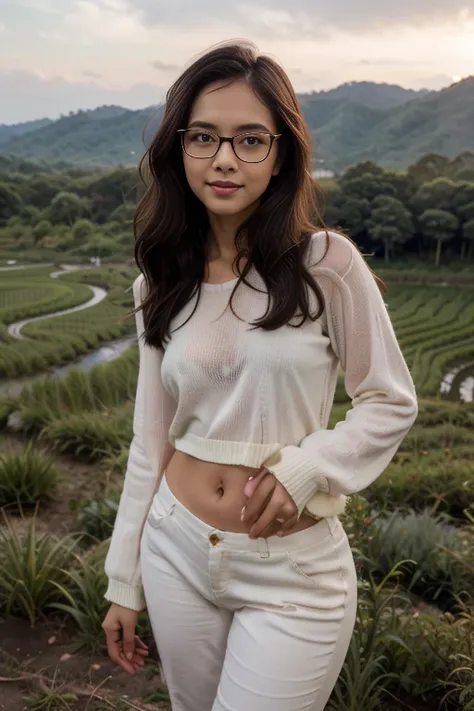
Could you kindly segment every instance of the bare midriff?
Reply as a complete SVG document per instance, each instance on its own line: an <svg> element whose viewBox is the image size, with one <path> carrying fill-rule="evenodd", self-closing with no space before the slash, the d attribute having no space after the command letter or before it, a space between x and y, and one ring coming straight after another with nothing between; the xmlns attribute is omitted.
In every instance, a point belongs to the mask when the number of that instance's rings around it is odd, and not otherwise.
<svg viewBox="0 0 474 711"><path fill-rule="evenodd" d="M248 467L211 463L200 460L179 451L175 451L166 469L166 481L172 493L191 513L207 524L219 530L240 533L249 533L252 524L241 522L241 511L246 502L244 488L249 478L256 475L261 470ZM294 527L283 535L289 535L316 524L317 520L303 513ZM276 535L282 525L276 522L265 536Z"/></svg>

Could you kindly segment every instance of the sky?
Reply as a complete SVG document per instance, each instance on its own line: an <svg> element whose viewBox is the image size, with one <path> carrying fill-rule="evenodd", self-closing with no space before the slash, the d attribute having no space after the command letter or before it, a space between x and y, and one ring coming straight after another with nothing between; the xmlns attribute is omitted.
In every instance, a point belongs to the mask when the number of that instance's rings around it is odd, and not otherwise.
<svg viewBox="0 0 474 711"><path fill-rule="evenodd" d="M256 43L260 51L271 55L285 67L298 92L329 89L346 82L365 80L398 84L407 88L439 89L474 73L474 0L290 0L116 0L0 0L0 123L14 123L45 117L55 118L64 113L111 103L137 109L162 101L167 89L182 70L199 54L218 42L235 38L245 38Z"/></svg>

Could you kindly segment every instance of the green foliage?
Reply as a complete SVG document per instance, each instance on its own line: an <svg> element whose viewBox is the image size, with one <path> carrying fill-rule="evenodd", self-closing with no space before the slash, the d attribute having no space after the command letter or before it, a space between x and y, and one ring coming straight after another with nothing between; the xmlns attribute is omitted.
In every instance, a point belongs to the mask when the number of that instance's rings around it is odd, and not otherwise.
<svg viewBox="0 0 474 711"><path fill-rule="evenodd" d="M409 212L397 198L385 195L376 198L373 202L372 207L371 216L367 224L367 228L373 239L382 241L385 246L385 260L389 262L390 254L394 244L402 244L408 241L413 234L414 228L412 218Z"/></svg>
<svg viewBox="0 0 474 711"><path fill-rule="evenodd" d="M43 430L43 436L57 451L79 455L91 461L117 451L121 451L124 442L131 442L132 436L133 405L127 405L109 414L105 411L101 413L97 412L70 415L53 421Z"/></svg>
<svg viewBox="0 0 474 711"><path fill-rule="evenodd" d="M100 542L110 538L113 528L118 509L119 494L115 494L104 498L96 499L84 502L80 507L77 516L76 529L86 537L88 541ZM71 507L75 508L74 503Z"/></svg>
<svg viewBox="0 0 474 711"><path fill-rule="evenodd" d="M474 550L471 541L452 526L440 515L434 516L428 511L421 513L410 512L405 514L396 510L391 516L378 516L370 525L367 548L364 552L370 562L368 567L385 576L399 561L411 561L404 564L401 580L407 589L418 594L428 601L435 601L442 607L452 607L455 603L454 596L459 595L464 591L472 590L474 583L474 574L463 562L474 562ZM459 557L448 554L447 550Z"/></svg>
<svg viewBox="0 0 474 711"><path fill-rule="evenodd" d="M0 610L8 615L13 614L27 618L32 626L60 597L57 585L63 585L68 579L65 569L70 568L75 561L75 543L70 540L59 540L50 534L37 532L35 516L33 517L23 532L16 530L6 517L4 526L0 528Z"/></svg>
<svg viewBox="0 0 474 711"><path fill-rule="evenodd" d="M89 220L82 218L75 222L72 228L72 237L75 242L84 242L90 238L94 232L94 224Z"/></svg>
<svg viewBox="0 0 474 711"><path fill-rule="evenodd" d="M76 194L71 192L61 191L52 200L49 213L52 224L66 224L71 226L85 214L87 210L87 201Z"/></svg>
<svg viewBox="0 0 474 711"><path fill-rule="evenodd" d="M49 235L52 231L52 226L50 222L46 219L42 219L35 225L32 231L33 237L35 242L38 242Z"/></svg>
<svg viewBox="0 0 474 711"><path fill-rule="evenodd" d="M66 584L57 583L57 589L61 594L64 601L54 603L52 607L68 614L73 620L78 629L78 649L84 648L93 653L105 650L105 640L102 628L102 623L110 604L104 597L107 586L107 580L102 566L91 565L87 560L82 560L79 570L64 571L69 578Z"/></svg>
<svg viewBox="0 0 474 711"><path fill-rule="evenodd" d="M419 452L399 452L386 470L367 490L366 495L370 502L380 508L390 507L391 509L406 507L419 512L429 506L435 511L447 513L460 519L474 498L474 479L472 475L474 455L474 445L463 454L455 449L432 449Z"/></svg>
<svg viewBox="0 0 474 711"><path fill-rule="evenodd" d="M399 575L397 564L378 585L371 577L367 583L360 583L358 603L357 623L342 670L337 682L328 708L334 711L379 711L386 696L387 689L397 680L399 667L390 666L386 647L402 647L410 654L410 650L405 641L390 630L385 629L384 619L393 609L393 603L399 597L390 585L391 580Z"/></svg>
<svg viewBox="0 0 474 711"><path fill-rule="evenodd" d="M22 450L12 450L6 454L0 455L0 507L13 506L20 508L31 506L54 495L60 474L51 457L34 449L31 443Z"/></svg>
<svg viewBox="0 0 474 711"><path fill-rule="evenodd" d="M91 297L91 291L83 284L68 283L43 277L36 278L32 276L15 276L13 271L2 276L2 282L0 286L0 320L5 324L9 324L27 317L33 317L72 307L89 301Z"/></svg>
<svg viewBox="0 0 474 711"><path fill-rule="evenodd" d="M98 304L85 310L35 322L25 326L21 332L25 339L18 341L8 336L0 341L0 377L11 378L41 370L73 360L79 355L98 347L101 341L110 341L134 332L134 320L126 317L134 306L130 287L136 271L121 267L112 277L107 270L96 270L93 281L104 283L110 289L105 300ZM3 318L15 320L19 314L37 315L54 308L60 310L90 299L91 291L77 282L82 278L67 274L58 281L49 279L38 280L28 271L28 278L24 272L20 280L16 277L19 287L15 288L15 272L8 272L0 290L0 314L1 314L2 297L6 305ZM18 305L16 312L11 310L11 302ZM32 308L28 299L34 299ZM36 342L32 349L31 338ZM29 282L32 292L26 286ZM107 282L108 275L112 281Z"/></svg>
<svg viewBox="0 0 474 711"><path fill-rule="evenodd" d="M21 206L21 198L18 192L4 182L0 182L0 224L7 221L11 217L17 214Z"/></svg>
<svg viewBox="0 0 474 711"><path fill-rule="evenodd" d="M41 432L47 425L72 415L83 415L87 413L96 412L106 419L111 410L134 398L137 380L138 362L138 350L135 346L110 363L95 366L89 371L72 370L63 378L50 378L24 389L14 404L14 410L19 420L22 431L26 433Z"/></svg>
<svg viewBox="0 0 474 711"><path fill-rule="evenodd" d="M31 711L70 711L72 703L78 700L77 695L73 692L60 691L60 689L56 690L53 687L52 689L39 692L30 696L27 702L27 708Z"/></svg>

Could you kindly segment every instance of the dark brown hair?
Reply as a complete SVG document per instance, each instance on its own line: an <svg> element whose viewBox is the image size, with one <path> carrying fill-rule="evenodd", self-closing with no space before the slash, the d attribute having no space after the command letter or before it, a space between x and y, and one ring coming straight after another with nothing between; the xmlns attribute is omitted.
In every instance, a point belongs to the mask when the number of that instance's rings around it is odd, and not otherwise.
<svg viewBox="0 0 474 711"><path fill-rule="evenodd" d="M168 91L163 120L140 165L140 174L146 185L146 190L139 204L134 223L136 241L134 257L146 280L148 294L143 304L145 321L145 342L159 348L170 338L170 323L196 293L200 296L200 285L204 278L207 256L208 217L205 208L188 186L184 170L182 152L177 130L186 127L194 101L205 87L217 81L245 79L274 115L281 138L282 162L279 174L272 178L256 210L241 226L236 237L237 255L234 265L240 277L232 295L253 266L264 280L268 294L268 306L265 315L252 325L271 331L289 323L297 314L299 326L308 319L317 320L324 309L323 293L305 266L304 257L311 235L322 223L316 204L317 187L311 175L311 156L310 137L295 92L284 70L271 58L259 54L251 43L229 43L210 50L187 68ZM308 287L315 292L320 306L316 314L310 312ZM240 263L244 257L247 261L241 270Z"/></svg>

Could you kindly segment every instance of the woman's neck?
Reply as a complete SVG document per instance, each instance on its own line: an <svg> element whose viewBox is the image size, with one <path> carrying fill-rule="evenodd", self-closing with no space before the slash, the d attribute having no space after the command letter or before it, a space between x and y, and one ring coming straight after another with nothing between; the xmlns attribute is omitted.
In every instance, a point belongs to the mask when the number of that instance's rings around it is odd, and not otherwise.
<svg viewBox="0 0 474 711"><path fill-rule="evenodd" d="M241 213L234 215L216 215L208 212L210 231L210 241L209 260L217 260L232 264L238 252L236 244L236 236L240 227L243 223L254 210L256 206L252 205L245 213Z"/></svg>

